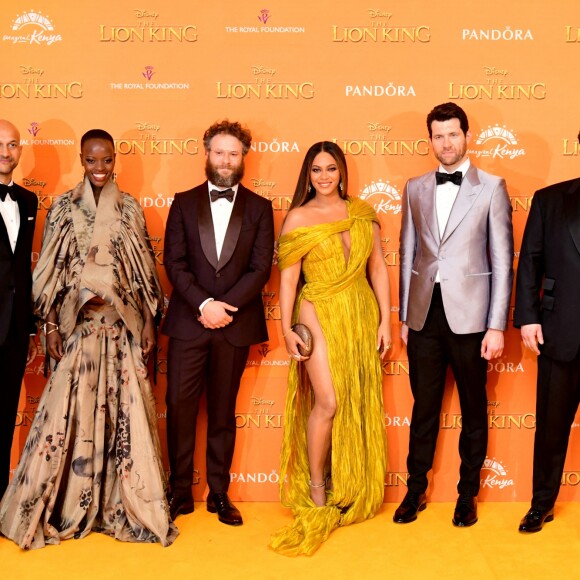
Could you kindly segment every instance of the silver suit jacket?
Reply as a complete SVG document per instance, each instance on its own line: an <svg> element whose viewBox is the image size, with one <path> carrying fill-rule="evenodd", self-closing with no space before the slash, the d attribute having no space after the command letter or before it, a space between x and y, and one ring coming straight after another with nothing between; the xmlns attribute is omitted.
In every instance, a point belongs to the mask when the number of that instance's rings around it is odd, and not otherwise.
<svg viewBox="0 0 580 580"><path fill-rule="evenodd" d="M400 320L414 330L421 330L424 325L431 301L437 270L440 274L440 284L446 318L452 331L457 334L481 332L489 328L502 330L506 328L512 287L514 246L511 214L512 210L504 179L489 174L476 168L471 164L463 180L453 206L444 233L439 232L435 200L435 170L411 179L406 184L402 207L402 222L400 240Z"/></svg>

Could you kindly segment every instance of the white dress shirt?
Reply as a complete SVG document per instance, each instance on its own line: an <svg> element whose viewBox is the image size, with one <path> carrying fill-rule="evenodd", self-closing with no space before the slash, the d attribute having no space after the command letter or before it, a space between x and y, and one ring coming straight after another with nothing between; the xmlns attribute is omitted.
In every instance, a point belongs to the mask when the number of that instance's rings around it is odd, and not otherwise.
<svg viewBox="0 0 580 580"><path fill-rule="evenodd" d="M14 253L16 245L20 226L20 219L18 203L8 195L7 195L4 201L0 201L0 214L4 221L8 234L12 250ZM13 180L7 185L12 186L13 184Z"/></svg>
<svg viewBox="0 0 580 580"><path fill-rule="evenodd" d="M212 218L214 228L217 256L219 260L227 230L235 202L238 188L238 184L231 187L234 193L234 200L231 202L224 198L219 199L210 203ZM229 188L221 188L214 185L209 181L208 193L215 189L221 191Z"/></svg>
<svg viewBox="0 0 580 580"><path fill-rule="evenodd" d="M460 188L461 187L448 180L447 182L436 186L435 198L437 218L438 222L440 240L442 239L450 214ZM455 171L461 171L463 179L470 166L470 161L468 157ZM438 171L444 173L450 173L440 165ZM439 270L436 275L436 282L440 282Z"/></svg>
<svg viewBox="0 0 580 580"><path fill-rule="evenodd" d="M219 261L224 241L236 198L239 183L231 187L234 193L234 198L231 202L224 198L218 199L212 202L210 197L210 203L216 246L217 257ZM217 190L222 191L229 188L219 188L208 181L208 198L212 190ZM199 307L200 314L203 314L203 309L206 304L214 299L208 297Z"/></svg>

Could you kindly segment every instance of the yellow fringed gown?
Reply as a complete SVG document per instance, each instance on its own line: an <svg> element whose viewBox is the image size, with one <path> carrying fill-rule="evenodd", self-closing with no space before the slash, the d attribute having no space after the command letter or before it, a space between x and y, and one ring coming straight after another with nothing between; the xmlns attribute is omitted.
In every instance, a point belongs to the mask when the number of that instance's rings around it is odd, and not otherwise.
<svg viewBox="0 0 580 580"><path fill-rule="evenodd" d="M331 462L332 491L327 492L327 506L317 508L310 497L307 445L307 425L313 402L313 393L306 376L301 379L298 363L292 360L289 371L280 477L282 503L293 510L295 523L278 531L272 538L271 548L286 555L313 554L335 528L372 518L383 502L386 465L386 449L381 364L376 344L379 313L376 299L366 277L366 266L373 247L373 222L378 221L374 210L364 201L355 198L347 201L349 218L335 222L298 228L280 238L278 262L281 271L301 259L305 283L297 297L294 314L295 322L302 300L312 301L327 343L330 370L337 401L337 411L333 422ZM351 239L350 255L346 263L340 233L349 230Z"/></svg>

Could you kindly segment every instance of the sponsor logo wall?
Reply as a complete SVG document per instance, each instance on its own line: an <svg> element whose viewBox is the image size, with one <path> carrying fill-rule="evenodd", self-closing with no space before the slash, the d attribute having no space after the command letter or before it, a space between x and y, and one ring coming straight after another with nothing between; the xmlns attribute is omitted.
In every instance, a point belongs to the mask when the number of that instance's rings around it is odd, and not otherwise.
<svg viewBox="0 0 580 580"><path fill-rule="evenodd" d="M0 39L5 63L0 84L1 115L18 125L25 150L14 178L40 197L33 261L38 259L44 219L54 197L74 186L82 177L78 148L81 135L90 128L105 128L116 138L118 183L135 196L144 208L167 304L171 291L163 265L164 227L174 195L204 180L203 131L217 119L240 120L252 130L254 142L247 158L244 184L272 202L278 233L289 206L303 157L312 142L334 140L347 154L352 195L366 199L376 210L381 223L385 259L390 275L394 345L384 366L385 427L388 438L388 474L385 483L385 501L397 502L405 493L407 445L412 404L406 351L398 338L398 244L402 194L407 179L435 168L425 124L426 113L435 105L452 99L467 110L473 134L469 149L472 160L483 169L506 178L514 212L515 266L533 192L545 185L579 176L580 80L576 72L580 58L580 16L573 0L529 0L525 10L506 2L468 3L451 19L434 4L416 1L368 5L333 1L253 4L218 1L206 4L152 0L140 6L126 0L102 0L97 14L82 3L16 0L0 15ZM252 348L237 404L238 441L232 471L231 496L237 500L278 500L279 458L288 361L281 335L277 268L262 293L270 340ZM535 420L535 358L523 350L517 330L509 327L504 356L488 365L489 450L481 477L483 501L528 501L531 491L532 451ZM453 501L459 463L457 444L462 421L451 377L442 407L431 500ZM20 404L12 460L16 464L44 387L42 355L26 373ZM560 499L580 499L578 467L579 434L573 429ZM158 383L155 387L160 436L165 446L167 341L159 338ZM206 491L203 412L196 454L195 498L202 499Z"/></svg>

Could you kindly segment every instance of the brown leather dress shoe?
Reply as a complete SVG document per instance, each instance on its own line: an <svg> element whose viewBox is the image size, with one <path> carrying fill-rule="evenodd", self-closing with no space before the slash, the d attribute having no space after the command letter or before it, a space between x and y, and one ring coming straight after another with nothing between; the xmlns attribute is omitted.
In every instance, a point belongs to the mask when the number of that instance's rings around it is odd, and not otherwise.
<svg viewBox="0 0 580 580"><path fill-rule="evenodd" d="M419 494L409 491L408 491L400 505L395 512L392 520L396 523L409 523L415 521L417 518L418 512L423 511L426 507L426 494Z"/></svg>
<svg viewBox="0 0 580 580"><path fill-rule="evenodd" d="M172 520L175 520L178 515L183 514L188 514L194 512L194 503L191 494L188 495L184 494L175 494L170 497L169 504L170 516Z"/></svg>
<svg viewBox="0 0 580 580"><path fill-rule="evenodd" d="M214 493L210 492L207 498L207 511L211 513L217 513L219 521L227 525L238 526L243 524L243 520L239 511L231 502L227 494L228 493Z"/></svg>
<svg viewBox="0 0 580 580"><path fill-rule="evenodd" d="M520 522L519 528L519 532L532 533L541 531L545 522L551 522L554 518L554 509L552 508L548 510L542 510L531 508Z"/></svg>
<svg viewBox="0 0 580 580"><path fill-rule="evenodd" d="M478 521L477 512L477 498L467 494L460 494L457 501L452 522L456 527L468 527L473 525Z"/></svg>

